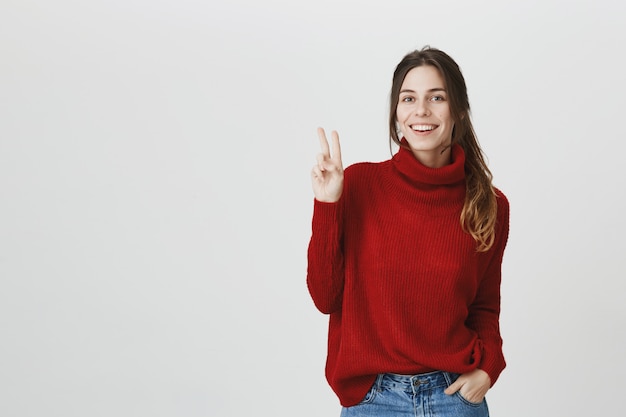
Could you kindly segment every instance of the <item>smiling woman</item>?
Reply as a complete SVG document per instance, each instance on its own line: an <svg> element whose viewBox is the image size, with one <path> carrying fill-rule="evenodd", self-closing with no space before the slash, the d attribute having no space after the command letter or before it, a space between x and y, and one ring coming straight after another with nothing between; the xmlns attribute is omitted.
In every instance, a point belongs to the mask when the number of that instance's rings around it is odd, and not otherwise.
<svg viewBox="0 0 626 417"><path fill-rule="evenodd" d="M358 163L343 169L338 132L332 132L332 147L328 142L323 128L318 130L322 150L312 171L313 190L315 195L312 232L308 252L308 289L319 311L330 315L326 377L343 406L342 416L489 416L485 396L505 366L499 327L501 264L509 229L509 207L506 197L491 184L491 175L485 163L470 120L466 87L458 65L445 53L437 49L426 48L407 54L394 71L390 108L390 138L401 147L392 159L378 163Z"/></svg>
<svg viewBox="0 0 626 417"><path fill-rule="evenodd" d="M450 159L452 131L454 126L454 120L451 115L444 81L438 70L431 66L420 66L412 69L408 72L402 84L396 112L397 124L399 128L416 158L424 165L433 168L438 168L448 164Z"/></svg>
<svg viewBox="0 0 626 417"><path fill-rule="evenodd" d="M449 55L437 49L426 48L406 55L395 70L391 91L389 123L390 139L401 147L409 147L413 154L423 165L434 168L448 164L453 143L458 144L463 150L466 158L465 162L467 191L461 221L463 228L471 234L479 244L479 250L487 250L493 242L497 207L495 190L492 184L492 175L485 161L482 150L476 137L470 116L470 107L466 84L458 65ZM415 140L416 135L423 134L430 137L430 132L419 132L410 124L402 123L407 117L411 121L422 119L440 119L439 134L433 136L441 138L440 146L428 148L427 142ZM422 94L428 93L425 100L435 101L440 105L421 108L410 107L406 110L404 104L418 98L401 96L412 88L418 90L422 87ZM404 135L404 144L399 134Z"/></svg>

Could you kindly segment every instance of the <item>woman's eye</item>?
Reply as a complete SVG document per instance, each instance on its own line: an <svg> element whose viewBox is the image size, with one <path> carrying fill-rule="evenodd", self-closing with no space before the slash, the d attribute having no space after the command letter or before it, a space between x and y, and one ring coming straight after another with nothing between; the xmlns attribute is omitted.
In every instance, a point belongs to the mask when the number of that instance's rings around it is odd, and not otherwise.
<svg viewBox="0 0 626 417"><path fill-rule="evenodd" d="M433 96L432 98L431 96L431 101L444 101L444 97L440 96Z"/></svg>
<svg viewBox="0 0 626 417"><path fill-rule="evenodd" d="M411 97L405 97L401 100L404 102L412 102L413 100L413 98Z"/></svg>

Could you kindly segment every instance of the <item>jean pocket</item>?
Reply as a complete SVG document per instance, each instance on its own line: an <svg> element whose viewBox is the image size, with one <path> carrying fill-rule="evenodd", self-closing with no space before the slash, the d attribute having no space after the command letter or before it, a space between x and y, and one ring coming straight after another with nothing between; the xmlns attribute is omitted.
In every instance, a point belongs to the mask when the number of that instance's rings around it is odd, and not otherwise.
<svg viewBox="0 0 626 417"><path fill-rule="evenodd" d="M368 404L374 401L379 391L378 384L378 378L372 385L371 387L359 404L359 405Z"/></svg>
<svg viewBox="0 0 626 417"><path fill-rule="evenodd" d="M459 390L454 393L454 395L459 401L465 405L472 407L478 407L482 405L485 401L485 399L477 403L470 401L463 396ZM456 373L446 372L444 374L448 387L457 380L460 375Z"/></svg>
<svg viewBox="0 0 626 417"><path fill-rule="evenodd" d="M485 401L484 397L481 401L477 403L470 401L463 396L460 391L457 391L455 394L461 402L471 407L478 407L482 405Z"/></svg>

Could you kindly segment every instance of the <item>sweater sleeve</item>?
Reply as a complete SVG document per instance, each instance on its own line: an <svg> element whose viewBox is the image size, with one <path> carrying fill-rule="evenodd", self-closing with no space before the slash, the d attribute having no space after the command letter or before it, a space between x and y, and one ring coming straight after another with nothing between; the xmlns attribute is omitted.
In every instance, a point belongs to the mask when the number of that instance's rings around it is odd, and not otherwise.
<svg viewBox="0 0 626 417"><path fill-rule="evenodd" d="M323 313L328 314L341 310L344 282L344 258L342 248L343 223L342 218L342 200L336 203L325 203L314 199L314 206L312 224L312 233L308 248L307 287L315 305Z"/></svg>
<svg viewBox="0 0 626 417"><path fill-rule="evenodd" d="M503 194L497 191L498 203L497 234L492 253L483 277L479 286L476 298L470 307L467 325L477 332L483 347L482 358L478 367L486 372L490 377L492 387L506 365L502 349L502 341L499 324L501 294L500 290L501 282L501 267L505 248L507 243L509 231L509 202Z"/></svg>

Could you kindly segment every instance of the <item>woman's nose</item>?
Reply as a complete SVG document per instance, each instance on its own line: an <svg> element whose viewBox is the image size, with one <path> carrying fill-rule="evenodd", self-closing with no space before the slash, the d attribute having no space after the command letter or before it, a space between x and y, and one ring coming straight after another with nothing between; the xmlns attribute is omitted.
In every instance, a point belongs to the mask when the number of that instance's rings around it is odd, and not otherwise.
<svg viewBox="0 0 626 417"><path fill-rule="evenodd" d="M429 110L427 104L422 101L416 101L415 115L420 116L425 116L429 115Z"/></svg>

